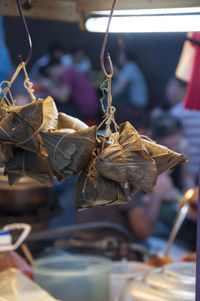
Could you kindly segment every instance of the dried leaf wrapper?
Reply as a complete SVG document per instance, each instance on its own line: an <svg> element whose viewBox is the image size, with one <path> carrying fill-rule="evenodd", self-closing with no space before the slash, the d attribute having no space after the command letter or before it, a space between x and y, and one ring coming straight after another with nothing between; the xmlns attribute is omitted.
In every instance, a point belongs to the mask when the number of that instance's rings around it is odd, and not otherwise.
<svg viewBox="0 0 200 301"><path fill-rule="evenodd" d="M88 126L83 122L77 118L71 116L60 112L58 116L58 120L57 129L66 128L74 129L76 131L80 131L88 128Z"/></svg>
<svg viewBox="0 0 200 301"><path fill-rule="evenodd" d="M80 175L75 189L75 193L73 198L74 202L75 209L84 209L93 207L98 206L103 206L112 205L125 204L130 202L130 198L126 194L120 184L102 177L101 177L97 171L94 163L95 157L90 162L86 170L82 171ZM94 165L90 174L89 173L92 164Z"/></svg>
<svg viewBox="0 0 200 301"><path fill-rule="evenodd" d="M69 178L83 170L87 165L91 157L92 152L96 145L96 125L87 129L77 132L71 134L59 132L53 131L55 132L45 133L41 132L42 139L44 143L48 153L53 169L64 178Z"/></svg>
<svg viewBox="0 0 200 301"><path fill-rule="evenodd" d="M18 182L21 177L27 176L38 182L42 184L49 185L52 183L52 171L48 158L43 155L35 153L32 153L21 149L17 149L12 159L7 163L6 164L5 168L5 172L8 176L10 186L11 185L17 182Z"/></svg>
<svg viewBox="0 0 200 301"><path fill-rule="evenodd" d="M56 105L52 97L48 97L44 100L43 101L43 124L42 131L54 130L57 128L58 118L58 113Z"/></svg>
<svg viewBox="0 0 200 301"><path fill-rule="evenodd" d="M42 102L36 102L29 104L22 107L18 107L12 108L12 111L5 117L1 120L0 125L0 141L9 143L17 145L20 147L30 151L40 152L41 148L41 142L37 134L41 128L43 121L43 109Z"/></svg>
<svg viewBox="0 0 200 301"><path fill-rule="evenodd" d="M4 167L7 162L13 157L13 153L12 148L10 145L4 144L0 144L0 167Z"/></svg>
<svg viewBox="0 0 200 301"><path fill-rule="evenodd" d="M97 161L97 169L100 174L104 177L111 180L121 183L128 183L133 187L132 192L136 192L141 189L145 192L148 193L152 192L156 180L157 174L157 170L155 161L151 157L146 149L143 144L137 131L133 128L129 122L125 122L119 126L119 136L118 140L115 139L113 144L111 144L103 150Z"/></svg>
<svg viewBox="0 0 200 301"><path fill-rule="evenodd" d="M142 139L142 141L152 158L155 160L157 168L157 173L158 175L167 170L174 168L181 163L185 162L188 160L181 154L168 149L167 147L157 144L155 142L144 139Z"/></svg>

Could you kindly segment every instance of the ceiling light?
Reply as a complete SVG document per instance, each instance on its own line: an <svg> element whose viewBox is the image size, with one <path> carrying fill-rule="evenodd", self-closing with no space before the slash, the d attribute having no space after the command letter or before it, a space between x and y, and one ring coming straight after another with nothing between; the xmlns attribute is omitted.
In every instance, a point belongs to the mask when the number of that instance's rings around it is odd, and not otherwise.
<svg viewBox="0 0 200 301"><path fill-rule="evenodd" d="M113 16L110 27L110 32L117 33L128 33L135 32L133 33L156 32L181 32L200 31L200 14L182 14L160 15L151 15L143 15ZM91 16L86 20L85 25L86 29L91 32L105 32L107 27L108 21L108 17L99 16Z"/></svg>
<svg viewBox="0 0 200 301"><path fill-rule="evenodd" d="M113 14L114 16L123 15L121 16L134 15L148 15L171 14L183 14L188 13L186 14L193 13L200 13L200 7L182 7L178 8L170 8L152 9L138 9L122 10L118 10L116 9ZM110 14L110 11L93 11L92 14L99 15L103 15L105 16Z"/></svg>

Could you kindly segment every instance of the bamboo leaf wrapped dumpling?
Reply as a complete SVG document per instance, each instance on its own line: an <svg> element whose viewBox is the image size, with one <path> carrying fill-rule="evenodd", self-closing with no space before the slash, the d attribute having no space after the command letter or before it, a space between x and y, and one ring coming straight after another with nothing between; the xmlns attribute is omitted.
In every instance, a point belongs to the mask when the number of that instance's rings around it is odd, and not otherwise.
<svg viewBox="0 0 200 301"><path fill-rule="evenodd" d="M12 107L12 109L7 116L2 119L0 123L0 141L9 143L17 145L27 150L31 151L40 152L41 150L41 140L39 139L39 135L37 135L42 126L43 122L43 108L42 101L37 101L24 106Z"/></svg>
<svg viewBox="0 0 200 301"><path fill-rule="evenodd" d="M100 176L100 175L96 169L95 162L95 156L93 156L86 169L82 171L80 175L75 189L75 193L73 197L75 209L84 209L97 206L103 206L112 205L125 204L131 201L129 197L128 197L123 189L119 183L112 181Z"/></svg>
<svg viewBox="0 0 200 301"><path fill-rule="evenodd" d="M155 161L152 159L141 140L139 135L129 122L125 122L119 126L119 138L103 150L97 161L97 171L104 177L111 180L122 183L128 183L133 187L132 191L137 192L140 188L146 193L152 192L157 176L157 170Z"/></svg>
<svg viewBox="0 0 200 301"><path fill-rule="evenodd" d="M88 128L87 124L86 124L82 121L79 119L66 114L60 112L58 116L58 120L57 129L67 128L74 129L76 131L78 131L83 130Z"/></svg>
<svg viewBox="0 0 200 301"><path fill-rule="evenodd" d="M56 129L58 121L58 113L56 105L52 97L48 96L47 98L43 100L43 125L42 129L43 131L54 130Z"/></svg>
<svg viewBox="0 0 200 301"><path fill-rule="evenodd" d="M158 175L167 170L169 170L176 167L178 165L182 163L187 161L187 159L181 154L173 151L164 146L158 144L153 141L145 140L147 139L142 139L142 141L145 146L147 150L151 156L155 161L156 162L157 170Z"/></svg>
<svg viewBox="0 0 200 301"><path fill-rule="evenodd" d="M27 176L42 184L49 185L52 183L52 170L50 164L50 163L47 157L41 154L34 153L21 149L17 149L14 154L14 155L10 161L6 163L5 168L5 172L8 176L9 184L11 185L15 183L22 177Z"/></svg>
<svg viewBox="0 0 200 301"><path fill-rule="evenodd" d="M50 132L41 132L41 136L48 153L49 158L52 166L54 170L64 178L69 178L83 170L87 165L90 159L92 151L96 146L96 125L87 129L69 134L70 133L56 132L58 131Z"/></svg>

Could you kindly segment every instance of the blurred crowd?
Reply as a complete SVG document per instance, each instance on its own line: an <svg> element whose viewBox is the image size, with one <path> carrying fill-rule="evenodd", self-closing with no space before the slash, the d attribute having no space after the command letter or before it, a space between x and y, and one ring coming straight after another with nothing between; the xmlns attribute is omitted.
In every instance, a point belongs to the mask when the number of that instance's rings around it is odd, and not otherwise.
<svg viewBox="0 0 200 301"><path fill-rule="evenodd" d="M121 47L117 52L115 57L113 57L114 73L112 88L113 104L116 108L116 120L118 124L128 120L141 134L146 135L158 143L183 154L188 158L189 162L182 164L174 170L166 172L159 176L153 193L149 196L139 192L133 199L129 206L119 206L89 209L79 213L75 213L71 199L75 183L74 179L66 181L57 188L63 210L63 215L52 222L50 227L55 227L77 222L81 223L104 220L120 223L131 231L135 240L143 243L148 237L153 236L167 239L179 208L179 203L188 189L194 188L197 184L200 154L200 112L184 109L183 102L188 84L174 77L166 83L166 97L168 102L167 109L163 110L162 100L153 110L149 111L149 90L145 75L140 67L132 50ZM90 58L83 50L79 49L72 52L67 52L64 46L55 42L43 56L34 62L29 73L30 78L34 85L34 93L37 98L44 98L51 95L57 104L58 110L81 119L89 125L98 124L103 116L100 104L101 93L100 86L104 79L102 72L93 68ZM181 243L192 251L195 251L196 235L196 221L194 216L188 216L179 234L178 238ZM9 69L12 74L9 57L5 47L3 35L1 31L0 51L4 54L0 55L0 80L8 78ZM25 93L16 85L14 93L18 105L24 105L29 101Z"/></svg>

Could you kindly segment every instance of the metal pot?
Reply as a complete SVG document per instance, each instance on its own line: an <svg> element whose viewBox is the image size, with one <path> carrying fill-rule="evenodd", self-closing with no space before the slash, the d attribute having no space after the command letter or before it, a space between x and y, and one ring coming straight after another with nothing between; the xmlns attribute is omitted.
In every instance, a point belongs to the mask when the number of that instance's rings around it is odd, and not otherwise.
<svg viewBox="0 0 200 301"><path fill-rule="evenodd" d="M35 210L43 206L46 206L52 203L55 199L55 194L52 187L44 186L32 181L28 178L24 178L18 183L14 185L10 186L8 183L7 177L0 175L0 214L4 213L9 214L18 214Z"/></svg>

